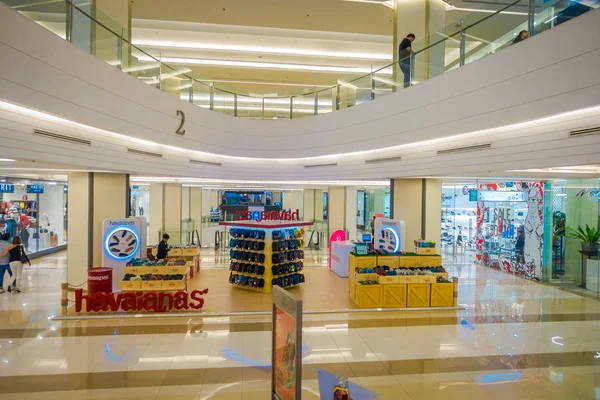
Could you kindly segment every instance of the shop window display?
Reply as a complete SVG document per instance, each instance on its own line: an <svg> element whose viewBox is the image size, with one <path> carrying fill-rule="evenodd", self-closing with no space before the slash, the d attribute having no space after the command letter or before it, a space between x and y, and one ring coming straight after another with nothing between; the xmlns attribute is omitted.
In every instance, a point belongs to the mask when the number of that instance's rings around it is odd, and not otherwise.
<svg viewBox="0 0 600 400"><path fill-rule="evenodd" d="M477 209L477 197L473 198L473 191L477 191L475 183L469 183L453 184L449 183L442 186L442 209L441 232L441 242L442 254L446 256L454 256L458 253L465 253L471 255L475 254L476 221Z"/></svg>
<svg viewBox="0 0 600 400"><path fill-rule="evenodd" d="M6 182L5 190L0 195L0 232L11 234L11 239L16 236L20 237L28 253L33 255L38 252L50 250L66 244L67 214L67 200L68 190L66 185L53 182L37 182L33 184L11 181Z"/></svg>

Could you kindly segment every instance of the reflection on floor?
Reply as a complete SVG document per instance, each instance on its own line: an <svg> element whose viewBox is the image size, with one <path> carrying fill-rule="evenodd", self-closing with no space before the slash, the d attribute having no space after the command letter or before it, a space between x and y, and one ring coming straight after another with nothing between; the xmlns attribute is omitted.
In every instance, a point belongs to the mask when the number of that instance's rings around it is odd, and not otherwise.
<svg viewBox="0 0 600 400"><path fill-rule="evenodd" d="M596 399L600 390L597 368L600 363L600 303L595 300L457 260L449 270L460 277L459 302L467 308L463 311L451 311L314 314L306 315L303 333L303 399L319 399L315 369L322 368L340 374L379 393L381 400L428 399L439 400ZM66 253L35 260L35 267L26 269L26 289L22 294L0 294L0 399L270 399L270 318L265 316L187 318L72 322L54 323L50 317L60 310L60 284L66 277ZM209 263L205 256L203 268Z"/></svg>

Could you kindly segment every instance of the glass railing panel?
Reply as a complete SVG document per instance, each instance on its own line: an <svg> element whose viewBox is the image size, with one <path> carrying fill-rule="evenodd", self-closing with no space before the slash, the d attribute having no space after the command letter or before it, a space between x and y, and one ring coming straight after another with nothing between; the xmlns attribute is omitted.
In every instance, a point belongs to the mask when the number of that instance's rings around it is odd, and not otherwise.
<svg viewBox="0 0 600 400"><path fill-rule="evenodd" d="M352 107L362 102L370 100L370 74L368 75L363 75L352 77L347 80L338 80L339 87L338 91L339 95L339 107L340 109Z"/></svg>
<svg viewBox="0 0 600 400"><path fill-rule="evenodd" d="M600 1L596 0L589 0L585 1L570 1L548 2L544 2L544 4L536 8L536 13L534 19L534 24L535 34L537 34L571 20L590 11L600 8Z"/></svg>
<svg viewBox="0 0 600 400"><path fill-rule="evenodd" d="M213 110L221 113L233 116L234 115L235 95L232 93L220 90L221 89L214 88L213 101Z"/></svg>
<svg viewBox="0 0 600 400"><path fill-rule="evenodd" d="M527 7L528 1L522 1L508 7L504 7L500 9L498 14L491 15L486 18L475 21L470 25L463 24L464 32L465 64L470 63L503 49L519 41L519 32L527 31L528 18Z"/></svg>
<svg viewBox="0 0 600 400"><path fill-rule="evenodd" d="M238 94L237 99L237 116L242 118L257 119L263 119L263 99L259 97L253 97L246 95L242 95Z"/></svg>
<svg viewBox="0 0 600 400"><path fill-rule="evenodd" d="M291 101L291 97L274 97L270 98L265 96L264 103L264 119L290 119Z"/></svg>
<svg viewBox="0 0 600 400"><path fill-rule="evenodd" d="M325 89L321 90L316 93L317 97L317 113L320 114L329 113L336 110L335 106L336 92L337 90L334 86L333 88Z"/></svg>
<svg viewBox="0 0 600 400"><path fill-rule="evenodd" d="M292 119L302 118L308 116L312 116L315 114L316 110L315 104L316 96L314 92L307 94L299 96L295 96L292 101Z"/></svg>
<svg viewBox="0 0 600 400"><path fill-rule="evenodd" d="M383 96L389 95L398 90L403 89L403 75L398 64L390 64L392 65L374 66L372 74L374 95L376 99Z"/></svg>
<svg viewBox="0 0 600 400"><path fill-rule="evenodd" d="M123 50L122 71L125 72L147 84L158 88L160 80L160 72L161 68L159 60L160 58L160 54L154 54L132 45L128 41L123 41Z"/></svg>
<svg viewBox="0 0 600 400"><path fill-rule="evenodd" d="M448 37L446 41L439 41L422 51L418 52L410 58L411 86L445 73L447 69L453 66L455 53L459 53L461 47L455 48L456 41L460 42L460 34L456 34ZM459 56L460 54L455 54Z"/></svg>
<svg viewBox="0 0 600 400"><path fill-rule="evenodd" d="M201 81L193 80L193 104L201 107L205 109L210 109L211 101L210 102L211 92L211 82L205 81Z"/></svg>
<svg viewBox="0 0 600 400"><path fill-rule="evenodd" d="M67 4L63 1L55 1L51 2L45 1L15 0L3 0L4 3L18 11L25 16L63 39L67 39Z"/></svg>
<svg viewBox="0 0 600 400"><path fill-rule="evenodd" d="M178 65L172 65L161 63L160 80L160 89L165 92L181 98L182 99L189 102L191 93L192 81L191 76L192 74L190 69L184 66Z"/></svg>

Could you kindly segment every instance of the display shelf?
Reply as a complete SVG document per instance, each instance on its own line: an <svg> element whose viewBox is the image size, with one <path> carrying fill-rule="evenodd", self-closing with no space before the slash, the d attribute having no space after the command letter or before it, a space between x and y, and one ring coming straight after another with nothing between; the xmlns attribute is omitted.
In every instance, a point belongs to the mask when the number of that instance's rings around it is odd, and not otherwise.
<svg viewBox="0 0 600 400"><path fill-rule="evenodd" d="M261 222L245 221L237 222L221 222L220 225L252 231L264 231L264 239L236 237L232 236L230 240L236 240L250 242L263 242L265 245L263 250L246 249L239 247L231 247L230 252L244 252L252 254L262 254L265 258L263 262L245 260L241 260L237 258L231 258L231 263L238 263L259 265L264 267L265 271L263 275L258 275L253 273L237 271L230 269L230 274L248 277L249 278L264 279L264 287L260 288L248 285L240 285L233 282L229 282L235 287L257 292L266 293L271 293L273 285L272 280L275 278L283 278L295 275L303 275L301 270L284 274L274 275L271 267L300 262L304 259L303 248L281 250L273 251L273 243L278 243L288 241L302 241L304 234L294 237L273 239L273 232L278 230L295 229L312 225L312 223L298 222L283 222L265 221ZM278 263L273 263L272 256L288 253L301 252L299 257ZM295 285L282 288L288 288L300 285L305 282L301 282Z"/></svg>

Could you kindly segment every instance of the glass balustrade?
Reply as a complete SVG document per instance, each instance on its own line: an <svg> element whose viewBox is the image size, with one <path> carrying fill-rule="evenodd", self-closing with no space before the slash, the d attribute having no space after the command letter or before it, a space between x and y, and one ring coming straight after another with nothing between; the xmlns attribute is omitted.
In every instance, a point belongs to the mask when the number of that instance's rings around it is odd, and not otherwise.
<svg viewBox="0 0 600 400"><path fill-rule="evenodd" d="M485 10L448 14L448 18L457 17L455 21L413 43L414 55L392 63L371 64L371 74L345 75L329 87L314 87L298 85L281 96L270 93L268 84L259 82L243 82L252 85L253 90L243 93L224 81L215 82L197 75L185 65L171 64L169 58L163 58L160 51L149 46L132 45L132 34L85 0L0 0L33 21L79 48L149 85L200 107L240 118L261 119L294 119L323 114L355 106L404 89L485 57L519 42L520 33L526 30L530 34L538 34L600 7L600 0L542 2L534 0L519 0L506 5L491 5Z"/></svg>

